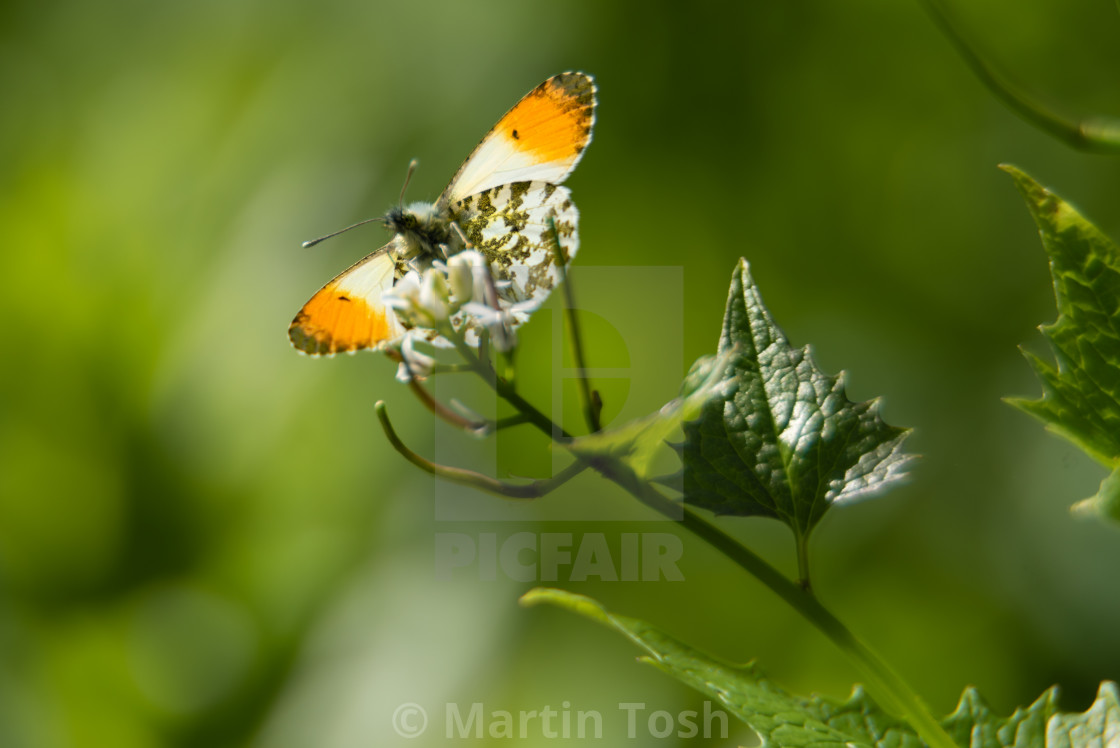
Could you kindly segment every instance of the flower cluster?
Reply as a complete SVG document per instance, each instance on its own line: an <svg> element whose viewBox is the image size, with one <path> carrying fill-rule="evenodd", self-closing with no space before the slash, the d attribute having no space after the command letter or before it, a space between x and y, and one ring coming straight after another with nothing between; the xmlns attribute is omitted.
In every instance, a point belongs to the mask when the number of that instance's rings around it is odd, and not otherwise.
<svg viewBox="0 0 1120 748"><path fill-rule="evenodd" d="M539 303L535 301L510 302L499 293L502 282L495 280L490 267L484 256L476 250L468 249L449 258L446 263L437 261L424 271L411 270L381 297L408 330L399 342L401 362L397 377L404 382L427 377L432 373L435 363L432 357L416 349L417 340L443 347L454 344L453 339L457 338L469 344L476 344L480 330L487 331L495 350L508 353L517 343L515 328Z"/></svg>

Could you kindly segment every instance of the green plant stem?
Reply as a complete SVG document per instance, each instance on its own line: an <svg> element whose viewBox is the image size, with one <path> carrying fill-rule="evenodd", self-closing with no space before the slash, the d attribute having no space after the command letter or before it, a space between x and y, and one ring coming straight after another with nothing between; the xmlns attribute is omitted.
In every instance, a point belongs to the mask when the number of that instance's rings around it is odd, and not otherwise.
<svg viewBox="0 0 1120 748"><path fill-rule="evenodd" d="M468 366L464 364L449 364L438 362L433 366L432 374L457 373L469 372L473 370Z"/></svg>
<svg viewBox="0 0 1120 748"><path fill-rule="evenodd" d="M707 542L761 582L804 617L845 653L865 678L869 688L884 708L904 718L930 748L959 748L935 719L918 695L882 660L816 599L811 591L788 579L763 559L688 508L666 497L651 483L640 478L627 466L616 460L595 460L579 461L569 469L591 467L624 489L642 503L670 519L681 521L685 528ZM499 395L525 416L527 420L553 439L571 438L561 427L526 401L494 373L461 338L451 337L462 356ZM383 404L379 409L379 417L384 409Z"/></svg>
<svg viewBox="0 0 1120 748"><path fill-rule="evenodd" d="M418 455L407 447L396 433L388 417L384 401L378 401L375 405L376 413L386 435L394 449L414 465L434 476L506 498L519 499L535 499L547 494L586 469L590 465L578 461L569 466L550 479L521 484L513 484L498 480L470 470L439 465Z"/></svg>
<svg viewBox="0 0 1120 748"><path fill-rule="evenodd" d="M809 553L808 549L809 535L798 532L795 532L795 543L797 552L799 583L802 589L809 592L812 588L810 576Z"/></svg>
<svg viewBox="0 0 1120 748"><path fill-rule="evenodd" d="M1074 148L1085 151L1108 153L1120 153L1120 122L1113 118L1095 118L1076 122L1068 120L1050 111L1030 98L984 60L963 37L937 0L921 0L928 13L983 85L1024 120Z"/></svg>
<svg viewBox="0 0 1120 748"><path fill-rule="evenodd" d="M455 412L434 398L428 390L416 379L411 379L409 383L409 388L422 404L438 417L457 428L477 436L486 433L495 426L485 421L475 421Z"/></svg>
<svg viewBox="0 0 1120 748"><path fill-rule="evenodd" d="M721 552L762 583L804 617L846 654L867 681L867 685L883 707L903 717L931 748L959 748L936 720L919 696L897 674L808 591L784 576L768 563L736 540L685 506L681 522L686 528ZM664 496L651 485L635 478L631 480L616 481L642 502L670 519L681 517L681 507Z"/></svg>
<svg viewBox="0 0 1120 748"><path fill-rule="evenodd" d="M885 708L905 718L915 729L928 746L942 748L956 748L956 744L935 719L919 696L897 674L808 591L802 589L744 546L686 508L683 521L684 526L719 550L764 584L808 620L847 655L868 682L868 687Z"/></svg>
<svg viewBox="0 0 1120 748"><path fill-rule="evenodd" d="M577 369L583 408L588 427L592 433L601 431L601 401L593 393L584 361L581 331L578 322L572 284L567 273L567 263L562 250L554 220L550 218L549 222L553 240L552 247L565 297L565 317L571 334L573 359Z"/></svg>
<svg viewBox="0 0 1120 748"><path fill-rule="evenodd" d="M509 383L497 377L495 373L461 337L449 336L459 353L473 370L501 397L511 404L524 418L553 439L570 439L571 435L519 395Z"/></svg>
<svg viewBox="0 0 1120 748"><path fill-rule="evenodd" d="M527 423L529 423L528 418L522 413L518 413L495 421L493 425L494 430L500 430Z"/></svg>
<svg viewBox="0 0 1120 748"><path fill-rule="evenodd" d="M804 617L846 654L867 681L868 687L884 708L903 717L931 748L959 748L940 725L920 698L909 685L838 619L820 603L812 593L786 577L759 556L688 508L681 505L667 498L650 483L641 479L626 466L616 461L593 460L590 466L605 477L619 485L641 502L669 519L681 521L685 528L707 542L752 575ZM549 425L542 429L548 435L557 427L538 413Z"/></svg>

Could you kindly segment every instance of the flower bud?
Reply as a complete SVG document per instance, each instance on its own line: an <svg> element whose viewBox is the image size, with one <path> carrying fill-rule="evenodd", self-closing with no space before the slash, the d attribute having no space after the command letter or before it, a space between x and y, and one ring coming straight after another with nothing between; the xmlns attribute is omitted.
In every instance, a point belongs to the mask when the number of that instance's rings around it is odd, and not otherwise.
<svg viewBox="0 0 1120 748"><path fill-rule="evenodd" d="M434 267L425 272L418 299L419 308L435 322L444 322L450 317L450 293L447 280L441 272Z"/></svg>
<svg viewBox="0 0 1120 748"><path fill-rule="evenodd" d="M484 299L485 275L489 270L484 256L476 250L466 250L455 255L448 260L448 280L456 303L460 305L474 300L478 301Z"/></svg>

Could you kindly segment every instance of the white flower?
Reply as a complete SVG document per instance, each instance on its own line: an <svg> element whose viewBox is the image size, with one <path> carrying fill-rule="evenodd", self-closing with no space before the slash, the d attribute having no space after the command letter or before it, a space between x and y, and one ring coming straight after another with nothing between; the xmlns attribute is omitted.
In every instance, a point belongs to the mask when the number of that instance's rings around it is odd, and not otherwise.
<svg viewBox="0 0 1120 748"><path fill-rule="evenodd" d="M400 279L388 290L383 293L381 299L384 304L394 310L399 318L406 324L415 324L417 320L415 318L420 307L419 303L420 293L420 275L414 271L410 271L404 277Z"/></svg>
<svg viewBox="0 0 1120 748"><path fill-rule="evenodd" d="M382 295L382 302L392 308L407 326L416 327L433 328L439 323L447 320L451 312L448 286L446 279L440 269L430 268L421 276L414 270L409 272Z"/></svg>
<svg viewBox="0 0 1120 748"><path fill-rule="evenodd" d="M412 330L428 332L414 340L434 341L436 345L445 346L449 343L444 335L465 334L469 344L475 344L477 332L488 329L494 348L507 353L518 343L514 328L524 322L540 304L538 299L516 302L509 301L511 282L494 279L491 267L483 254L470 248L451 257L447 261L433 260L425 270L412 269L382 296L383 302L394 311L404 326ZM399 347L406 360L397 376L404 381L427 376L430 369L430 360L425 357L412 361L408 356L424 356L415 352L411 337Z"/></svg>
<svg viewBox="0 0 1120 748"><path fill-rule="evenodd" d="M517 343L517 337L513 328L514 324L521 321L519 318L527 315L539 306L539 302L535 300L526 300L499 308L495 308L475 302L471 302L463 305L462 310L473 317L481 325L489 329L494 347L501 352L509 352Z"/></svg>
<svg viewBox="0 0 1120 748"><path fill-rule="evenodd" d="M433 357L414 349L414 333L410 331L404 335L400 350L403 359L399 366L396 376L397 380L406 384L414 379L423 379L431 376L436 362Z"/></svg>
<svg viewBox="0 0 1120 748"><path fill-rule="evenodd" d="M486 298L487 278L489 268L484 256L476 250L466 250L455 255L448 260L448 280L455 300L459 305L475 300L482 300Z"/></svg>

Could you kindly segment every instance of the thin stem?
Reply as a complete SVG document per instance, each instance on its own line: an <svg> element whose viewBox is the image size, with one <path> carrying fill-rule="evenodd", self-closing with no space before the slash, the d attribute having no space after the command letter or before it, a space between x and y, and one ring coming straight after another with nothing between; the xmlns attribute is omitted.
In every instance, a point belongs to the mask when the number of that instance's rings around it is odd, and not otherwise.
<svg viewBox="0 0 1120 748"><path fill-rule="evenodd" d="M809 592L801 589L735 540L701 518L686 508L683 524L691 531L704 539L758 579L808 620L846 654L867 680L868 686L886 709L902 716L913 726L928 745L940 748L956 748L956 744L935 719L918 695L882 660Z"/></svg>
<svg viewBox="0 0 1120 748"><path fill-rule="evenodd" d="M1093 152L1112 153L1120 151L1120 122L1112 118L1099 118L1077 121L1070 121L1054 113L1032 99L986 62L963 37L942 7L938 0L921 0L931 18L957 50L965 62L982 83L999 99L1026 121L1076 149Z"/></svg>
<svg viewBox="0 0 1120 748"><path fill-rule="evenodd" d="M810 591L811 587L809 557L809 552L808 548L809 536L803 533L795 532L795 542L797 554L798 565L799 583L802 589L806 591Z"/></svg>
<svg viewBox="0 0 1120 748"><path fill-rule="evenodd" d="M588 464L605 477L619 485L642 503L671 520L680 520L685 528L707 542L761 582L804 617L846 654L867 681L868 686L884 708L903 717L931 748L959 748L935 719L919 696L879 657L816 599L812 592L787 578L759 556L688 508L667 498L649 482L641 479L628 467L615 460L590 460ZM532 421L548 435L551 427Z"/></svg>
<svg viewBox="0 0 1120 748"><path fill-rule="evenodd" d="M513 415L499 419L494 422L494 429L499 430L531 422L523 413L518 413Z"/></svg>
<svg viewBox="0 0 1120 748"><path fill-rule="evenodd" d="M498 480L470 470L439 465L424 458L409 449L398 436L390 421L383 401L378 401L375 405L378 418L387 437L395 450L416 466L437 477L507 498L522 499L534 499L545 495L585 470L589 464L578 461L569 466L550 479L534 481L526 484L513 484Z"/></svg>
<svg viewBox="0 0 1120 748"><path fill-rule="evenodd" d="M432 367L432 374L453 373L459 373L470 372L473 370L470 367L463 364L450 364L438 362Z"/></svg>
<svg viewBox="0 0 1120 748"><path fill-rule="evenodd" d="M515 349L509 351L499 352L496 358L496 363L500 365L500 370L499 380L503 382L513 390L516 386L516 368L514 360L514 353Z"/></svg>
<svg viewBox="0 0 1120 748"><path fill-rule="evenodd" d="M409 388L418 399L435 415L451 425L476 435L486 434L490 429L491 425L487 420L477 421L468 418L456 412L434 398L435 397L414 378L409 383Z"/></svg>
<svg viewBox="0 0 1120 748"><path fill-rule="evenodd" d="M555 440L573 438L569 433L515 392L498 386L496 390L500 396L508 402L526 417L527 421L531 423Z"/></svg>
<svg viewBox="0 0 1120 748"><path fill-rule="evenodd" d="M490 333L488 327L481 326L477 333L478 337L477 358L481 361L489 361L490 357Z"/></svg>
<svg viewBox="0 0 1120 748"><path fill-rule="evenodd" d="M508 402L523 415L526 421L532 424L554 439L561 438L570 439L571 435L523 398L505 381L497 377L493 370L487 365L465 341L462 336L454 335L449 336L445 333L462 357L497 394Z"/></svg>
<svg viewBox="0 0 1120 748"><path fill-rule="evenodd" d="M868 686L884 708L905 718L927 745L936 748L957 748L956 744L935 719L919 696L882 660L838 619L820 603L812 593L788 579L759 556L685 506L681 522L686 528L707 542L761 582L804 617L846 654L867 681ZM665 497L651 485L635 479L616 481L644 503L670 519L680 518L681 508Z"/></svg>
<svg viewBox="0 0 1120 748"><path fill-rule="evenodd" d="M549 225L553 240L552 248L565 296L565 316L571 336L573 358L578 372L583 408L588 427L592 433L601 431L601 413L602 405L597 392L593 392L584 361L581 331L578 322L572 284L567 274L567 262L560 244L559 235L554 219L550 218Z"/></svg>
<svg viewBox="0 0 1120 748"><path fill-rule="evenodd" d="M448 335L445 331L444 336L451 340L456 349L466 362L469 368L479 375L487 384L496 389L498 380L496 374L486 361L480 358L459 334Z"/></svg>
<svg viewBox="0 0 1120 748"><path fill-rule="evenodd" d="M939 724L917 694L895 672L821 604L809 590L788 579L760 557L688 508L667 498L649 482L642 479L623 463L613 459L580 459L553 479L517 487L470 471L438 466L414 454L394 435L382 401L376 407L379 418L394 447L411 462L431 473L504 496L534 497L554 488L589 466L627 491L639 501L672 520L681 520L684 527L710 544L761 582L803 616L845 653L867 680L868 686L884 708L903 717L916 730L923 741L933 748L957 748L955 743ZM563 429L521 397L514 389L496 375L465 342L461 335L453 334L447 336L470 366L503 398L539 429L554 440L571 438Z"/></svg>

